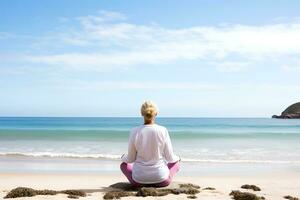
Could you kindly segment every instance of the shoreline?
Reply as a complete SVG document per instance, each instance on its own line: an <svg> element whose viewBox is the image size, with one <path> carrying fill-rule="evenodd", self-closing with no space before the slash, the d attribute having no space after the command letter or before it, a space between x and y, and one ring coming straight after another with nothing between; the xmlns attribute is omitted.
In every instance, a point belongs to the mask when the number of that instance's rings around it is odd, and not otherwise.
<svg viewBox="0 0 300 200"><path fill-rule="evenodd" d="M82 174L101 175L105 174L114 175L118 175L120 171L119 167L121 160L90 159L63 158L31 157L33 158L23 157L0 157L0 174L6 173L11 174L53 174ZM230 163L194 162L182 161L180 175L185 176L198 176L231 175L235 176L236 175L242 176L247 175L260 175L274 173L280 174L287 173L300 174L300 164L296 163L292 164L272 163Z"/></svg>

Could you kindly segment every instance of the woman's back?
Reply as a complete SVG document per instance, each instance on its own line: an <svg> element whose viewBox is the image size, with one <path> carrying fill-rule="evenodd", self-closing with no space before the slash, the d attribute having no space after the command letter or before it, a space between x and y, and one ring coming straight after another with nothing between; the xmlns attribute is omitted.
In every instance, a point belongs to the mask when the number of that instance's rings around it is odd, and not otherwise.
<svg viewBox="0 0 300 200"><path fill-rule="evenodd" d="M135 133L135 144L137 152L137 156L136 161L142 165L146 165L145 166L157 164L159 162L163 162L163 150L165 142L165 128L156 124L152 124L150 125L142 125L134 129Z"/></svg>
<svg viewBox="0 0 300 200"><path fill-rule="evenodd" d="M162 185L168 185L173 176L179 169L179 163L178 165L179 158L174 155L170 138L168 131L165 127L154 123L154 119L157 114L157 109L153 103L148 101L142 105L141 112L144 117L144 124L132 129L130 135L128 149L128 154L124 154L122 157L121 169L131 183L136 184L147 184L162 183Z"/></svg>
<svg viewBox="0 0 300 200"><path fill-rule="evenodd" d="M169 142L170 140L168 132L166 128L162 126L155 124L150 124L148 125L142 125L133 129L131 135L133 144L135 147L137 153L135 162L133 166L133 179L138 182L143 183L156 183L166 179L169 175L169 171L167 166L168 160L179 160L173 154L172 147Z"/></svg>
<svg viewBox="0 0 300 200"><path fill-rule="evenodd" d="M136 155L136 159L133 166L133 179L138 182L143 183L156 183L161 181L167 178L169 174L168 169L165 163L163 155L163 149L165 145L164 137L165 137L164 127L154 124L149 125L142 125L133 129L131 137L134 145L137 152Z"/></svg>

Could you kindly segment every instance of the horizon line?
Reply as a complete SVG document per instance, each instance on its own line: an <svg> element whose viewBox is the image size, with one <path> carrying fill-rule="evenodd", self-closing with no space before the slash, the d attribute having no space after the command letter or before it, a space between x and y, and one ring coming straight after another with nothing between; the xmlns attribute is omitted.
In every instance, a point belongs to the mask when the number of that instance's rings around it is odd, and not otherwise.
<svg viewBox="0 0 300 200"><path fill-rule="evenodd" d="M142 116L0 116L0 118L142 118ZM271 117L235 117L214 117L196 116L161 116L155 118L246 118L244 119L251 118L261 118L266 119L273 118Z"/></svg>

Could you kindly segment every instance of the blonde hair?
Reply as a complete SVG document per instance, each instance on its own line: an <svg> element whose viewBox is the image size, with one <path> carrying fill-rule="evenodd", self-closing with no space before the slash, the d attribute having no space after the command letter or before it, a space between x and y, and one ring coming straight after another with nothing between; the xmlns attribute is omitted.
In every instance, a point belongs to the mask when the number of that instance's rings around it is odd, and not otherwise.
<svg viewBox="0 0 300 200"><path fill-rule="evenodd" d="M144 102L141 107L141 114L145 119L149 120L156 116L158 112L158 108L154 102L150 101L144 101Z"/></svg>

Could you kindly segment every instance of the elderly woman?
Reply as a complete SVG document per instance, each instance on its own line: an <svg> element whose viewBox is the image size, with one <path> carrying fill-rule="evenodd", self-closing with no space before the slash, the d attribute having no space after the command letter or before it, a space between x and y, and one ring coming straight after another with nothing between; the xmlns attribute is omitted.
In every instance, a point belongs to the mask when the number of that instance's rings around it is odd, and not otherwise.
<svg viewBox="0 0 300 200"><path fill-rule="evenodd" d="M152 101L145 101L141 107L141 113L144 118L144 124L132 129L130 135L128 149L128 154L123 154L122 158L122 162L120 166L121 170L133 186L142 186L163 187L169 185L171 182L173 177L179 169L179 162L180 160L178 156L174 155L172 145L168 131L165 127L155 123L155 118L158 113L158 108Z"/></svg>

